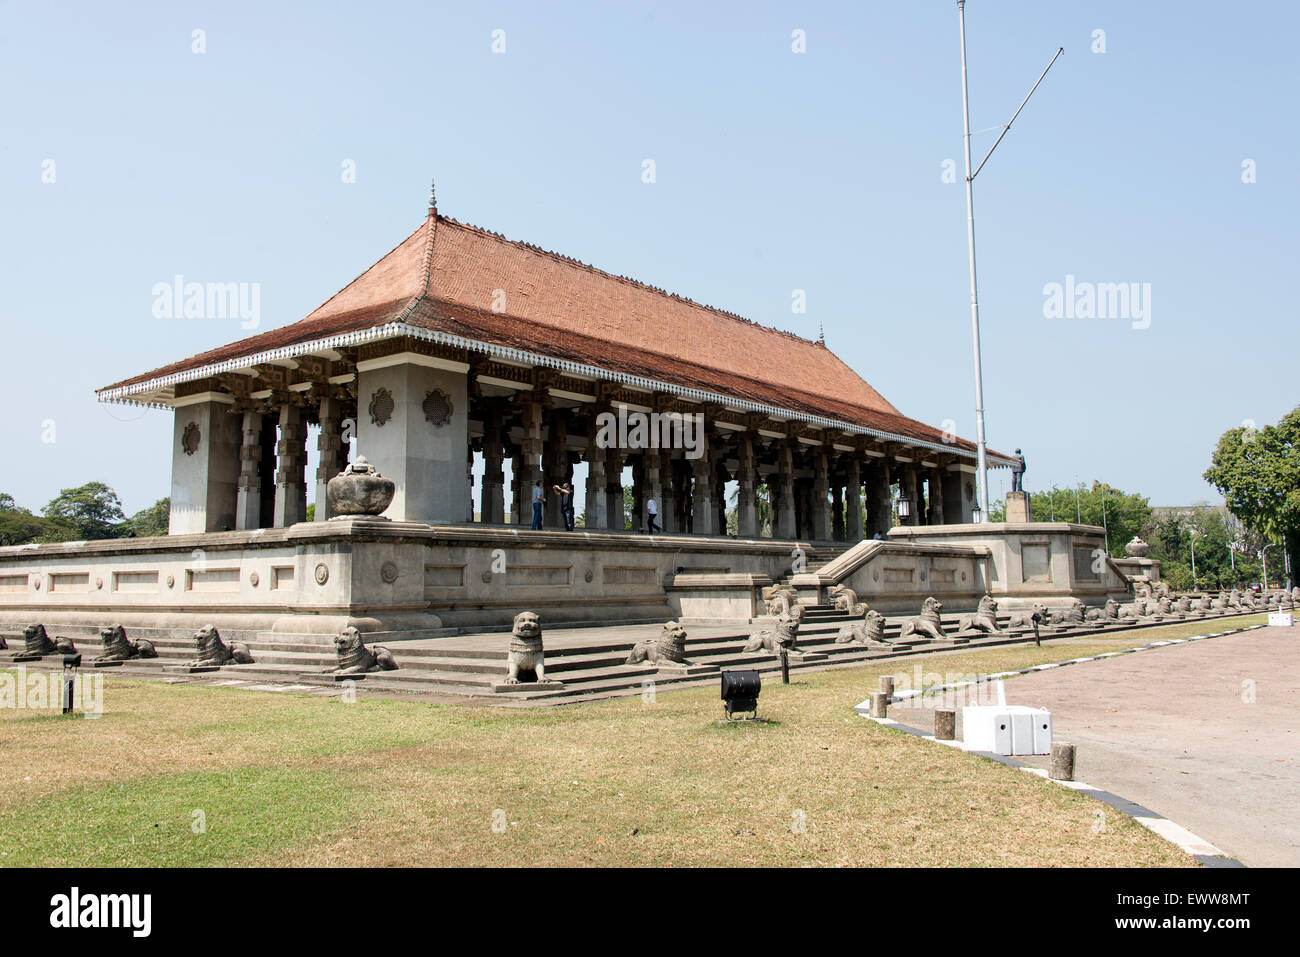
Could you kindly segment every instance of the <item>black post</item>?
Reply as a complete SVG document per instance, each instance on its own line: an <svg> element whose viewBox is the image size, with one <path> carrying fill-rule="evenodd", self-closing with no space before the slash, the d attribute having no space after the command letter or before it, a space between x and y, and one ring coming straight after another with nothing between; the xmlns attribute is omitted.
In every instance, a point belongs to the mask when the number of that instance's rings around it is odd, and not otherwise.
<svg viewBox="0 0 1300 957"><path fill-rule="evenodd" d="M786 649L781 649L779 653L782 677L783 684L789 684L789 674L788 653Z"/></svg>

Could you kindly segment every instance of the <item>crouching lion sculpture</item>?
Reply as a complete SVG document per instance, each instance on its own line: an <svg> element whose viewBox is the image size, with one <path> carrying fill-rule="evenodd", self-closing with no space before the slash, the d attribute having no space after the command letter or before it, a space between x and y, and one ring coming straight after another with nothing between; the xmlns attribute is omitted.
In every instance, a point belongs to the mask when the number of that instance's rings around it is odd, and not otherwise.
<svg viewBox="0 0 1300 957"><path fill-rule="evenodd" d="M153 644L146 639L132 640L128 638L122 625L115 624L101 629L100 634L103 653L92 660L99 661L123 661L154 658L158 656Z"/></svg>
<svg viewBox="0 0 1300 957"><path fill-rule="evenodd" d="M244 642L234 641L228 644L222 640L217 629L209 624L194 634L198 657L188 662L189 667L220 666L231 664L251 664L253 660L250 650Z"/></svg>
<svg viewBox="0 0 1300 957"><path fill-rule="evenodd" d="M368 648L365 644L358 629L352 626L348 626L334 638L337 660L337 667L333 674L359 674L385 670L397 670L398 666L388 648L378 645Z"/></svg>
<svg viewBox="0 0 1300 957"><path fill-rule="evenodd" d="M57 637L53 639L49 637L43 624L26 625L23 630L25 653L30 654L48 655L61 654L77 654L74 641L65 637Z"/></svg>
<svg viewBox="0 0 1300 957"><path fill-rule="evenodd" d="M689 665L690 663L685 657L685 641L688 633L679 622L671 621L664 624L661 635L637 642L626 660L626 665L636 665L646 662L653 665Z"/></svg>
<svg viewBox="0 0 1300 957"><path fill-rule="evenodd" d="M785 614L778 618L774 627L752 634L742 650L745 654L763 651L776 654L782 650L797 654L796 647L800 625L800 618L792 614Z"/></svg>
<svg viewBox="0 0 1300 957"><path fill-rule="evenodd" d="M942 603L932 597L927 597L923 603L921 614L906 621L903 626L899 636L900 640L914 636L923 635L938 640L944 639L945 635L942 622L939 614L942 609Z"/></svg>
<svg viewBox="0 0 1300 957"><path fill-rule="evenodd" d="M835 640L836 645L849 643L867 645L888 645L893 643L884 637L885 618L873 609L868 609L862 620L849 623L842 626Z"/></svg>
<svg viewBox="0 0 1300 957"><path fill-rule="evenodd" d="M975 614L963 616L960 621L958 630L962 632L971 631L976 631L994 634L998 632L997 613L997 604L991 595L985 595L980 600Z"/></svg>
<svg viewBox="0 0 1300 957"><path fill-rule="evenodd" d="M524 610L515 616L512 635L507 656L507 684L519 684L521 672L533 671L537 682L546 682L542 631L538 614Z"/></svg>
<svg viewBox="0 0 1300 957"><path fill-rule="evenodd" d="M868 606L860 601L855 591L844 584L837 584L829 590L828 594L832 599L835 610L846 612L855 617L865 616Z"/></svg>

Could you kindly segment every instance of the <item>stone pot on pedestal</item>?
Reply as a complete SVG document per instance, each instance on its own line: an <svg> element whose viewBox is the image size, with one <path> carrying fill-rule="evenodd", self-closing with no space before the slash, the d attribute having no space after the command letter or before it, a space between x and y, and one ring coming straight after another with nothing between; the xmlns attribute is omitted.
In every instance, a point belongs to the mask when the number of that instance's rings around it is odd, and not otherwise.
<svg viewBox="0 0 1300 957"><path fill-rule="evenodd" d="M1125 547L1126 556L1137 558L1141 558L1147 556L1150 545L1135 535L1134 537Z"/></svg>
<svg viewBox="0 0 1300 957"><path fill-rule="evenodd" d="M379 474L360 454L345 470L329 480L326 489L327 502L331 518L361 515L378 517L391 503L395 493L395 483Z"/></svg>

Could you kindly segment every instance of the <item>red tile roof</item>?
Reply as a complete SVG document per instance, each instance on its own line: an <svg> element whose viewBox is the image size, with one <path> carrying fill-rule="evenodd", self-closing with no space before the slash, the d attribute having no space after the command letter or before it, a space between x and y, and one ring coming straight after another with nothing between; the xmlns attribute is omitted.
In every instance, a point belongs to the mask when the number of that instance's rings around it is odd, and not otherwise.
<svg viewBox="0 0 1300 957"><path fill-rule="evenodd" d="M302 320L182 360L101 389L119 390L261 353L396 322L619 372L883 431L931 443L943 442L942 432L904 416L823 345L590 266L560 255L439 215L431 235L428 220L389 253ZM953 449L969 453L973 444L959 439Z"/></svg>

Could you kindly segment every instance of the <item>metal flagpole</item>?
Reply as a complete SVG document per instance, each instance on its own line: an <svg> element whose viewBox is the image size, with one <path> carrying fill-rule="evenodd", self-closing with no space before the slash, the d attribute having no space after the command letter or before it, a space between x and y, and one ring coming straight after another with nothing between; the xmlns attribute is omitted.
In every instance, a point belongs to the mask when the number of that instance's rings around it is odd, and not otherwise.
<svg viewBox="0 0 1300 957"><path fill-rule="evenodd" d="M964 10L965 0L958 0L960 28L967 221L975 392L976 432L978 448L979 495L981 512L985 516L989 516L988 470L982 380L982 366L973 209L973 181L990 157L1058 57L1063 53L1063 47L1059 49L1022 103L977 168L972 172L970 123Z"/></svg>

